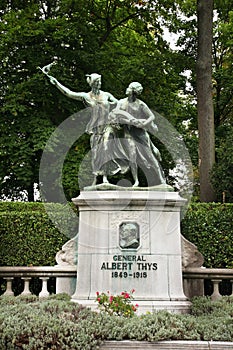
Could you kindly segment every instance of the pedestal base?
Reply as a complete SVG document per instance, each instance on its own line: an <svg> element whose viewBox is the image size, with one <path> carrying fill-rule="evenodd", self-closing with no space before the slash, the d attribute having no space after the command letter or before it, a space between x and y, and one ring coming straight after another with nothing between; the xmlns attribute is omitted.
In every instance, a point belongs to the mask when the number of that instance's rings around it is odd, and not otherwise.
<svg viewBox="0 0 233 350"><path fill-rule="evenodd" d="M96 291L100 293L109 291L113 295L121 294L124 290L128 292L134 289L135 303L139 304L140 313L150 312L163 309L175 312L187 313L190 305L183 292L182 275L180 221L180 209L185 201L176 192L130 191L100 191L82 192L80 196L72 201L79 207L80 216L77 275L77 282L76 291L72 298L73 301L95 308Z"/></svg>
<svg viewBox="0 0 233 350"><path fill-rule="evenodd" d="M136 313L138 316L143 314L156 312L159 311L164 310L172 313L185 314L189 313L190 311L191 302L190 302L186 300L181 300L175 301L169 300L165 301L165 300L161 301L157 300L146 300L148 301L140 300L133 300L132 305L136 305L137 304L139 305L138 309ZM72 301L82 305L89 308L93 311L98 311L98 303L93 300L82 300L72 299Z"/></svg>

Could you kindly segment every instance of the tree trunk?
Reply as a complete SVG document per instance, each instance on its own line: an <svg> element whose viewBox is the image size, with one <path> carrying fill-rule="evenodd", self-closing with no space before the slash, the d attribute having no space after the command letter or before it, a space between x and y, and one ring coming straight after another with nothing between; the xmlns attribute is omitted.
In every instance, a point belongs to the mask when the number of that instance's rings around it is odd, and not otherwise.
<svg viewBox="0 0 233 350"><path fill-rule="evenodd" d="M30 202L34 202L34 185L32 182L29 187L28 185L27 191L28 197L28 201Z"/></svg>
<svg viewBox="0 0 233 350"><path fill-rule="evenodd" d="M200 188L200 200L204 202L212 202L215 198L214 191L210 181L210 172L215 161L215 145L214 122L214 113L212 93L212 51L213 29L213 0L197 0L198 35L198 41L197 64L196 70L197 78L197 102L198 120L199 142L199 166Z"/></svg>

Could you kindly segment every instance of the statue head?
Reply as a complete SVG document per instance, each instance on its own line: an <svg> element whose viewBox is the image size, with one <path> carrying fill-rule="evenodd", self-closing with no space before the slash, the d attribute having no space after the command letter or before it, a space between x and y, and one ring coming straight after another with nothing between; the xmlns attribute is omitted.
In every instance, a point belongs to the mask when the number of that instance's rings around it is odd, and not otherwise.
<svg viewBox="0 0 233 350"><path fill-rule="evenodd" d="M133 238L137 238L134 236L137 236L137 226L136 228L135 224L129 223L122 225L121 232L121 237L124 239L131 240Z"/></svg>
<svg viewBox="0 0 233 350"><path fill-rule="evenodd" d="M131 82L126 90L126 95L136 94L137 95L142 94L140 93L144 90L143 89L142 85L138 82L132 82L132 84Z"/></svg>
<svg viewBox="0 0 233 350"><path fill-rule="evenodd" d="M87 79L87 83L92 87L95 83L96 86L97 84L100 89L101 83L101 75L96 73L92 73L92 74L89 75L89 74L86 75Z"/></svg>
<svg viewBox="0 0 233 350"><path fill-rule="evenodd" d="M139 240L139 236L138 225L135 223L123 223L120 227L120 244L121 248L138 248L140 244Z"/></svg>

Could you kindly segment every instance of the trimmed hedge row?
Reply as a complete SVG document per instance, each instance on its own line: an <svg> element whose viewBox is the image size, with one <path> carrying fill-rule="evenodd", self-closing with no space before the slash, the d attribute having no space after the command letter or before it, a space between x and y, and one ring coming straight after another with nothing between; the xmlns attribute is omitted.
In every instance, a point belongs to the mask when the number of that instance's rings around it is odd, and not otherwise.
<svg viewBox="0 0 233 350"><path fill-rule="evenodd" d="M44 205L43 203L39 202L0 202L0 213L3 212L9 212L15 211L19 212L28 211L38 211L45 212Z"/></svg>
<svg viewBox="0 0 233 350"><path fill-rule="evenodd" d="M0 202L0 266L27 266L32 265L36 266L55 265L55 254L69 238L74 236L78 232L77 223L68 219L63 205L57 205L51 204L51 208L56 214L57 228L50 219L42 203ZM233 268L233 224L232 220L233 208L233 204L207 203L195 203L190 206L181 224L182 233L185 237L196 245L205 258L205 267L216 268ZM66 226L68 234L61 233L57 227L61 227Z"/></svg>
<svg viewBox="0 0 233 350"><path fill-rule="evenodd" d="M233 239L233 204L231 203L224 204L218 203L195 203L190 206L181 224L181 229L183 236L196 245L199 251L203 254L205 261L203 266L210 268L233 268L233 247L232 243Z"/></svg>
<svg viewBox="0 0 233 350"><path fill-rule="evenodd" d="M55 204L51 204L50 208L56 218L56 227L49 217L42 203L23 203L19 202L15 203L1 203L0 204L0 266L44 266L55 265L55 256L62 246L69 238L74 236L78 231L76 223L68 222L67 216L64 210L64 205ZM69 231L67 234L61 233L57 227L65 227Z"/></svg>

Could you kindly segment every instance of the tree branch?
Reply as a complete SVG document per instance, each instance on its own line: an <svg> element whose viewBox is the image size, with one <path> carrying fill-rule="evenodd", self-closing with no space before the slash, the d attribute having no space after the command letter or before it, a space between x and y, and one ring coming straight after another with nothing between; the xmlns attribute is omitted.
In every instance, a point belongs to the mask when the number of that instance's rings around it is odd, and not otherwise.
<svg viewBox="0 0 233 350"><path fill-rule="evenodd" d="M111 25L111 19L109 18L107 19L106 17L107 28L106 28L107 30L105 34L103 35L99 41L99 46L101 47L107 39L113 30L114 30L131 19L136 18L139 16L139 11L133 14L129 15L114 25Z"/></svg>

